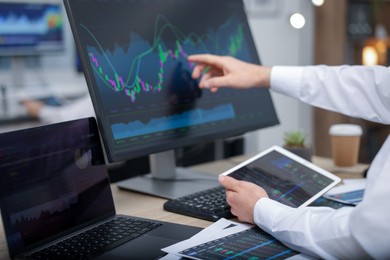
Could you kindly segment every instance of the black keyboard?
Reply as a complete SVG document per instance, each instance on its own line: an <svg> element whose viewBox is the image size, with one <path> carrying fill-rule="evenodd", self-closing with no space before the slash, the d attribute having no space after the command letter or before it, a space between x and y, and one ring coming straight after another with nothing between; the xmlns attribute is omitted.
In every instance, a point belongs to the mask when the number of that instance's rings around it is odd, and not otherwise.
<svg viewBox="0 0 390 260"><path fill-rule="evenodd" d="M119 216L98 226L92 228L81 233L59 242L41 250L33 253L26 258L30 259L91 259L109 250L150 231L160 226L162 224Z"/></svg>
<svg viewBox="0 0 390 260"><path fill-rule="evenodd" d="M229 219L234 217L230 211L230 207L226 201L226 195L224 187L220 186L218 187L212 188L199 192L191 194L175 199L167 201L164 205L164 210L172 212L197 218L204 219L210 221L216 221L221 218L225 218ZM315 201L310 204L310 206L326 206L331 207L336 209L345 206L345 204L334 202L321 197Z"/></svg>
<svg viewBox="0 0 390 260"><path fill-rule="evenodd" d="M165 210L180 214L198 218L207 220L212 221L216 221L222 218L232 218L233 216L230 211L230 207L226 201L226 195L224 187L218 186L219 187L212 188L202 191L198 192L178 198L167 201L164 205Z"/></svg>

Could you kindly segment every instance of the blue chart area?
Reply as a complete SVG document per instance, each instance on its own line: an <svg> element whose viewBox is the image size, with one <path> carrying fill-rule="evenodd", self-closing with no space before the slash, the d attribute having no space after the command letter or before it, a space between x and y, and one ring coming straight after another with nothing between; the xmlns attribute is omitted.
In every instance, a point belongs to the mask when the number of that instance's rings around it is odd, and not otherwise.
<svg viewBox="0 0 390 260"><path fill-rule="evenodd" d="M199 245L185 250L179 253L187 256L202 259L211 259L215 260L224 259L243 259L247 260L268 259L284 259L298 254L297 252L287 247L271 236L258 228L252 228L244 231Z"/></svg>
<svg viewBox="0 0 390 260"><path fill-rule="evenodd" d="M194 126L221 120L231 119L235 117L234 107L230 104L224 104L208 110L204 109L195 109L184 112L180 114L176 114L171 116L158 118L153 118L147 123L142 123L141 121L137 121L126 124L121 123L112 125L112 130L115 140L158 132L162 132L174 129L185 127Z"/></svg>
<svg viewBox="0 0 390 260"><path fill-rule="evenodd" d="M0 10L0 45L14 45L23 44L21 45L35 44L39 38L52 39L50 38L57 39L58 35L57 35L61 30L62 25L60 4L30 4L26 2L25 4L17 3L2 3ZM19 38L21 35L24 37Z"/></svg>

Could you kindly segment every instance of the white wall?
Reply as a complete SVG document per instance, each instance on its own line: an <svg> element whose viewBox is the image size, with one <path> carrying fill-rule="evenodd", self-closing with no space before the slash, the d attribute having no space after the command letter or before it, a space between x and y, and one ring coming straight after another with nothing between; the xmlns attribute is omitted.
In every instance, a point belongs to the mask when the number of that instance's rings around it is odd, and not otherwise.
<svg viewBox="0 0 390 260"><path fill-rule="evenodd" d="M269 66L278 65L294 66L297 65L311 65L313 60L314 10L310 0L247 0L250 1L255 1L260 9L262 2L265 6L265 11L255 12L248 10L249 21L255 41L262 63ZM308 134L308 144L312 144L312 111L311 107L291 98L276 93L272 93L272 95L280 122L280 125L250 133L246 135L246 152L250 154L256 153L272 145L283 145L283 137L285 132L291 130L301 129ZM296 12L300 12L305 16L306 20L305 27L299 30L292 28L289 22L289 17ZM254 4L246 2L248 8ZM274 5L275 9L271 8L270 5Z"/></svg>

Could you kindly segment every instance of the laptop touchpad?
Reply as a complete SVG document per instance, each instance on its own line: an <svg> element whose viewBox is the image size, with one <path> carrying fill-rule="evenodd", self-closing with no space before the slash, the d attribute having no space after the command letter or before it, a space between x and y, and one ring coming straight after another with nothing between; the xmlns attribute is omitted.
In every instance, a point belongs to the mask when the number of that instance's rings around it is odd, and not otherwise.
<svg viewBox="0 0 390 260"><path fill-rule="evenodd" d="M170 239L159 237L150 236L146 235L147 236L140 237L132 241L130 241L96 258L97 260L114 259L132 259L136 260L143 259L156 259L166 254L166 253L160 250L160 249L173 244L177 242L177 240Z"/></svg>

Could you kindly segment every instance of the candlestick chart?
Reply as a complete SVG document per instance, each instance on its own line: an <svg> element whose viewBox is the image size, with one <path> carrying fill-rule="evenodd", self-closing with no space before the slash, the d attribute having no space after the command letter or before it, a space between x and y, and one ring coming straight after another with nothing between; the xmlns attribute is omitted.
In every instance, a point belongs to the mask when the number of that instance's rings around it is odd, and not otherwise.
<svg viewBox="0 0 390 260"><path fill-rule="evenodd" d="M165 25L155 33L153 41L150 46L146 42L144 47L139 51L133 51L139 54L132 60L130 69L125 80L123 76L119 75L118 71L112 64L111 60L116 59L107 53L101 57L97 57L97 51L92 49L88 54L96 74L102 81L105 86L116 92L122 92L129 97L132 103L136 102L137 96L144 92L161 92L164 85L165 73L167 64L169 67L169 60L176 61L181 60L185 63L187 68L192 69L194 65L186 60L188 56L188 52L198 53L202 52L207 53L211 52L219 54L224 54L234 56L241 50L243 42L243 31L242 24L237 25L234 32L229 37L229 44L226 46L227 50L222 49L220 42L224 40L218 31L216 36L211 34L199 36L197 35L186 35L178 30L172 25L167 20ZM153 78L144 80L140 75L142 68L142 61L147 59L151 55L158 67ZM161 40L165 30L170 30L176 37L174 49L169 48ZM106 62L111 66L105 72L100 64L101 59ZM222 28L229 28L230 19ZM204 41L214 44L216 46L211 46ZM161 15L157 19L161 19L166 20ZM154 80L155 84L149 82Z"/></svg>
<svg viewBox="0 0 390 260"><path fill-rule="evenodd" d="M151 42L143 39L135 32L131 33L132 42L125 52L122 48L118 47L112 52L104 49L96 38L88 28L84 26L83 27L91 36L96 41L96 47L91 45L88 49L88 54L90 62L100 86L111 90L118 93L119 92L128 97L128 101L132 103L136 103L139 96L150 92L159 93L169 86L169 75L177 65L190 72L194 65L187 61L188 54L201 53L210 53L248 58L248 48L244 47L245 42L243 31L243 25L235 22L233 18L229 19L216 30L211 30L207 33L200 35L192 33L185 34L172 24L163 16L160 15L156 19L155 24L155 28ZM170 34L168 43L164 42L164 35Z"/></svg>
<svg viewBox="0 0 390 260"><path fill-rule="evenodd" d="M210 28L200 35L193 32L183 32L162 15L158 15L155 20L153 36L148 39L144 39L134 31L130 32L131 43L124 47L117 45L112 49L105 49L97 38L87 26L81 26L88 33L95 43L87 47L88 59L91 67L100 93L104 98L105 109L113 114L111 125L112 134L115 140L197 125L201 125L236 118L236 113L233 103L226 101L226 96L231 95L228 90L218 96L203 92L198 86L198 82L190 77L194 65L187 60L188 55L198 53L212 53L220 55L227 55L249 60L250 54L244 36L244 25L233 16L228 18L224 23L215 28ZM133 120L128 121L118 120L117 111L125 111L135 116ZM202 96L201 104L195 107L193 103ZM149 114L141 113L148 109ZM167 106L171 108L166 112ZM157 110L156 106L162 108ZM216 98L220 99L215 103Z"/></svg>

